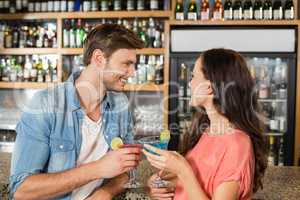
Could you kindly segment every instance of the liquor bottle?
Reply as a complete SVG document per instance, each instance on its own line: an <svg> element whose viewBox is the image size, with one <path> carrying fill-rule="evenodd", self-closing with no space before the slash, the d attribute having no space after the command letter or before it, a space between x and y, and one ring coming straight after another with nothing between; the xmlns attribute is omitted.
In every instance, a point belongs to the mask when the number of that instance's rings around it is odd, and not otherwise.
<svg viewBox="0 0 300 200"><path fill-rule="evenodd" d="M140 29L139 34L138 34L141 39L142 39L145 44L145 46L148 46L149 44L149 39L147 34L145 33L147 32L146 27L146 21L144 20L140 22L139 25Z"/></svg>
<svg viewBox="0 0 300 200"><path fill-rule="evenodd" d="M281 0L276 0L273 5L273 16L274 20L279 20L283 19L283 10Z"/></svg>
<svg viewBox="0 0 300 200"><path fill-rule="evenodd" d="M108 8L109 10L113 10L113 0L108 0Z"/></svg>
<svg viewBox="0 0 300 200"><path fill-rule="evenodd" d="M146 66L147 81L145 82L150 83L154 83L155 77L155 68L156 60L155 56L149 56L148 58L148 62Z"/></svg>
<svg viewBox="0 0 300 200"><path fill-rule="evenodd" d="M14 25L12 31L12 36L13 34L12 39L12 48L18 48L19 46L19 36L20 36L19 34L20 32L17 25Z"/></svg>
<svg viewBox="0 0 300 200"><path fill-rule="evenodd" d="M276 99L278 96L278 92L277 85L275 81L274 77L272 77L270 85L270 96L272 99Z"/></svg>
<svg viewBox="0 0 300 200"><path fill-rule="evenodd" d="M276 161L275 154L276 156L275 151L274 136L270 136L269 141L269 148L268 161L268 165L271 166L275 166L275 159Z"/></svg>
<svg viewBox="0 0 300 200"><path fill-rule="evenodd" d="M16 0L16 12L19 12L17 13L22 12L22 0ZM3 2L3 1L2 0L2 2Z"/></svg>
<svg viewBox="0 0 300 200"><path fill-rule="evenodd" d="M288 20L291 20L295 18L294 14L295 10L294 12L294 7L293 0L288 0L285 2L284 11L284 18Z"/></svg>
<svg viewBox="0 0 300 200"><path fill-rule="evenodd" d="M133 21L133 32L138 35L139 33L138 20L136 17Z"/></svg>
<svg viewBox="0 0 300 200"><path fill-rule="evenodd" d="M54 3L54 12L59 12L60 10L60 1L59 0L55 0Z"/></svg>
<svg viewBox="0 0 300 200"><path fill-rule="evenodd" d="M202 2L200 15L201 20L209 20L210 18L210 9L209 0L203 0Z"/></svg>
<svg viewBox="0 0 300 200"><path fill-rule="evenodd" d="M69 35L70 42L69 44L71 48L76 48L76 32L75 19L72 19L71 21L70 36Z"/></svg>
<svg viewBox="0 0 300 200"><path fill-rule="evenodd" d="M158 10L159 8L159 2L158 1L160 0L150 0L150 10Z"/></svg>
<svg viewBox="0 0 300 200"><path fill-rule="evenodd" d="M8 82L9 81L10 71L10 63L9 58L7 61L3 60L4 63L2 63L3 67L2 77L2 81Z"/></svg>
<svg viewBox="0 0 300 200"><path fill-rule="evenodd" d="M12 36L12 31L10 27L8 26L7 26L4 33L4 47L7 48L12 48L13 37Z"/></svg>
<svg viewBox="0 0 300 200"><path fill-rule="evenodd" d="M83 12L87 12L91 10L91 1L89 0L84 0L83 3Z"/></svg>
<svg viewBox="0 0 300 200"><path fill-rule="evenodd" d="M10 1L9 9L9 13L16 13L16 2L14 1Z"/></svg>
<svg viewBox="0 0 300 200"><path fill-rule="evenodd" d="M37 63L36 61L35 66L37 70L37 80L35 81L40 82L44 82L44 76L43 65L42 60L39 56L37 60L36 59Z"/></svg>
<svg viewBox="0 0 300 200"><path fill-rule="evenodd" d="M70 22L67 18L65 21L65 26L63 32L63 47L68 48L70 47Z"/></svg>
<svg viewBox="0 0 300 200"><path fill-rule="evenodd" d="M10 8L9 10L10 4L9 0L4 0L4 4L3 2L4 6L4 10L3 8L4 13L9 13Z"/></svg>
<svg viewBox="0 0 300 200"><path fill-rule="evenodd" d="M279 130L279 122L276 118L276 114L278 113L278 108L277 103L273 101L271 104L270 111L269 109L270 115L270 122L269 126L270 130L274 132L278 132Z"/></svg>
<svg viewBox="0 0 300 200"><path fill-rule="evenodd" d="M222 14L223 16L223 11L222 0L215 0L215 2L213 14L213 19L216 20L221 20L223 18Z"/></svg>
<svg viewBox="0 0 300 200"><path fill-rule="evenodd" d="M5 36L4 37L5 33L5 29L6 29L4 24L1 25L0 23L0 49L3 48L4 48L4 38Z"/></svg>
<svg viewBox="0 0 300 200"><path fill-rule="evenodd" d="M42 1L41 4L41 12L47 12L48 10L48 2L46 1Z"/></svg>
<svg viewBox="0 0 300 200"><path fill-rule="evenodd" d="M22 12L28 12L28 0L22 0Z"/></svg>
<svg viewBox="0 0 300 200"><path fill-rule="evenodd" d="M279 84L278 97L281 99L286 99L287 97L287 65L288 64L284 63L281 65L280 76L280 80Z"/></svg>
<svg viewBox="0 0 300 200"><path fill-rule="evenodd" d="M287 117L286 113L286 109L287 107L285 103L280 103L275 112L274 119L275 117L275 119L278 123L278 131L281 133L285 133L287 128L287 122L286 117Z"/></svg>
<svg viewBox="0 0 300 200"><path fill-rule="evenodd" d="M24 78L24 82L29 82L30 80L30 71L32 68L32 64L28 55L26 55L25 58L24 70L23 74Z"/></svg>
<svg viewBox="0 0 300 200"><path fill-rule="evenodd" d="M184 20L184 15L183 4L183 0L177 0L175 10L175 19L178 20Z"/></svg>
<svg viewBox="0 0 300 200"><path fill-rule="evenodd" d="M137 10L145 10L145 0L137 0Z"/></svg>
<svg viewBox="0 0 300 200"><path fill-rule="evenodd" d="M28 26L24 25L21 27L20 34L20 36L19 47L22 48L28 47L27 43L29 39L29 33Z"/></svg>
<svg viewBox="0 0 300 200"><path fill-rule="evenodd" d="M259 98L264 99L268 98L269 96L269 84L267 70L264 66L261 70L260 78L259 93Z"/></svg>
<svg viewBox="0 0 300 200"><path fill-rule="evenodd" d="M2 81L3 73L5 66L5 60L2 58L0 61L0 81Z"/></svg>
<svg viewBox="0 0 300 200"><path fill-rule="evenodd" d="M281 136L280 141L278 153L278 166L284 166L284 146L283 142L284 142L282 137Z"/></svg>
<svg viewBox="0 0 300 200"><path fill-rule="evenodd" d="M34 12L41 12L41 1L40 0L36 0L34 4Z"/></svg>
<svg viewBox="0 0 300 200"><path fill-rule="evenodd" d="M247 20L252 20L253 18L253 10L252 1L250 0L246 0L244 4L244 8L243 6L244 12L244 19Z"/></svg>
<svg viewBox="0 0 300 200"><path fill-rule="evenodd" d="M122 8L121 4L121 0L114 0L113 5L113 10L116 11L120 11Z"/></svg>
<svg viewBox="0 0 300 200"><path fill-rule="evenodd" d="M4 13L4 0L0 0L0 13ZM1 66L1 62L0 64Z"/></svg>
<svg viewBox="0 0 300 200"><path fill-rule="evenodd" d="M78 48L82 48L83 44L83 40L84 40L85 33L84 29L82 25L81 19L78 19L77 23L76 36L76 47Z"/></svg>
<svg viewBox="0 0 300 200"><path fill-rule="evenodd" d="M14 58L13 57L10 61L10 65L11 71L9 76L9 80L12 82L16 82L17 80L17 74L16 63L16 59Z"/></svg>
<svg viewBox="0 0 300 200"><path fill-rule="evenodd" d="M187 70L186 88L186 96L190 98L191 96L191 91L190 82L192 78L192 74L190 69L188 67L186 68ZM187 106L187 111L190 112L190 108L188 103Z"/></svg>
<svg viewBox="0 0 300 200"><path fill-rule="evenodd" d="M180 71L179 75L180 74L178 82L179 82L179 93L178 91L179 97L183 97L187 95L185 93L186 89L187 73L187 68L185 64L183 62L180 67Z"/></svg>
<svg viewBox="0 0 300 200"><path fill-rule="evenodd" d="M155 84L158 85L163 84L163 72L164 56L162 55L160 55L158 60L156 64L155 71Z"/></svg>
<svg viewBox="0 0 300 200"><path fill-rule="evenodd" d="M273 18L273 14L272 1L270 0L265 0L263 6L263 18L266 20L271 20Z"/></svg>
<svg viewBox="0 0 300 200"><path fill-rule="evenodd" d="M74 10L75 3L74 0L68 0L68 6L67 4L68 12L73 12ZM98 7L97 8L98 10Z"/></svg>
<svg viewBox="0 0 300 200"><path fill-rule="evenodd" d="M156 48L161 48L162 46L162 41L161 34L160 30L156 30L155 33L155 40L153 42L153 47Z"/></svg>
<svg viewBox="0 0 300 200"><path fill-rule="evenodd" d="M233 5L233 19L236 20L242 20L243 16L242 5L242 1L240 0L235 0L234 4Z"/></svg>
<svg viewBox="0 0 300 200"><path fill-rule="evenodd" d="M128 11L132 11L135 10L135 1L133 0L127 0L126 8Z"/></svg>
<svg viewBox="0 0 300 200"><path fill-rule="evenodd" d="M197 6L195 0L191 0L189 4L188 11L188 20L197 20Z"/></svg>
<svg viewBox="0 0 300 200"><path fill-rule="evenodd" d="M253 10L254 8L254 19L257 20L262 20L263 18L263 5L261 0L255 0Z"/></svg>
<svg viewBox="0 0 300 200"><path fill-rule="evenodd" d="M98 11L98 6L99 8L98 3L98 1L96 0L92 0L91 3L91 11L95 11L93 12Z"/></svg>
<svg viewBox="0 0 300 200"><path fill-rule="evenodd" d="M156 32L155 23L153 18L149 18L148 26L149 25L147 32L148 38L148 46L149 48L153 48L153 44L155 40L155 36Z"/></svg>
<svg viewBox="0 0 300 200"><path fill-rule="evenodd" d="M26 47L34 47L38 46L36 45L38 37L37 35L38 35L34 28L25 26L24 28L25 28L24 30L26 31L27 29L28 36L26 42ZM26 32L25 33L26 35Z"/></svg>
<svg viewBox="0 0 300 200"><path fill-rule="evenodd" d="M90 31L92 27L93 26L90 26L86 21L84 28L84 34L85 32L84 41L86 39L87 35Z"/></svg>
<svg viewBox="0 0 300 200"><path fill-rule="evenodd" d="M38 71L39 67L38 58L36 55L33 55L32 58L32 63L33 61L32 68L30 71L30 81L33 82L37 82L38 76Z"/></svg>
<svg viewBox="0 0 300 200"><path fill-rule="evenodd" d="M61 0L60 5L60 11L62 12L66 12L67 10L67 0Z"/></svg>
<svg viewBox="0 0 300 200"><path fill-rule="evenodd" d="M47 4L47 6L48 8L47 7L48 12L54 12L54 0L49 0Z"/></svg>
<svg viewBox="0 0 300 200"><path fill-rule="evenodd" d="M28 12L28 0L22 0L22 10L20 11L24 12Z"/></svg>
<svg viewBox="0 0 300 200"><path fill-rule="evenodd" d="M139 64L138 62L137 68L138 84L142 84L146 83L147 77L146 71L147 72L146 66L145 62L146 64L146 56L144 55L140 55Z"/></svg>
<svg viewBox="0 0 300 200"><path fill-rule="evenodd" d="M101 0L101 11L108 11L109 9L108 0Z"/></svg>
<svg viewBox="0 0 300 200"><path fill-rule="evenodd" d="M226 0L224 4L224 19L227 20L232 20L233 18L233 12L232 1L230 0Z"/></svg>
<svg viewBox="0 0 300 200"><path fill-rule="evenodd" d="M23 76L24 78L22 66L24 66L23 57L24 56L18 56L17 58L17 62L15 67L17 71L17 81L19 82L23 82Z"/></svg>

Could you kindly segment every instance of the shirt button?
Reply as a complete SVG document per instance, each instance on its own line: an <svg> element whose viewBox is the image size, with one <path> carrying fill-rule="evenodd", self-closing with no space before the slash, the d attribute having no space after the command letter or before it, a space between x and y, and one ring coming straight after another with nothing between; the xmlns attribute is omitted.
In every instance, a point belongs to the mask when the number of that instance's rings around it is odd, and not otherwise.
<svg viewBox="0 0 300 200"><path fill-rule="evenodd" d="M59 147L60 149L64 149L62 148L65 146L61 145Z"/></svg>

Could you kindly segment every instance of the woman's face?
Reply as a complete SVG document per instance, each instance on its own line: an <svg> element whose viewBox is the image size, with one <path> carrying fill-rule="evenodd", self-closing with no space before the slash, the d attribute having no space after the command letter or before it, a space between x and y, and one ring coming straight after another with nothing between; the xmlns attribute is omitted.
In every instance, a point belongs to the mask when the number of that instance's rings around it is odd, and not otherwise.
<svg viewBox="0 0 300 200"><path fill-rule="evenodd" d="M202 57L198 58L195 64L193 71L193 77L190 83L191 91L191 106L197 107L198 106L204 106L208 104L208 103L212 103L213 93L212 86L211 88L211 83L209 80L205 79L202 69L202 65L201 58Z"/></svg>

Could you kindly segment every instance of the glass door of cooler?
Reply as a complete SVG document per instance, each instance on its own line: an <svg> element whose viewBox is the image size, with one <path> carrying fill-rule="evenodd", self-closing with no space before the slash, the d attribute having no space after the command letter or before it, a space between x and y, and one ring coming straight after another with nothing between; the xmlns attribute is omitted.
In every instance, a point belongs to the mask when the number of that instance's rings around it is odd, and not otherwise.
<svg viewBox="0 0 300 200"><path fill-rule="evenodd" d="M245 56L250 72L256 83L256 90L260 107L262 111L261 118L264 122L266 131L265 134L268 140L268 146L269 150L268 161L269 165L293 165L294 145L295 107L296 74L296 56L293 54L255 54L246 54Z"/></svg>
<svg viewBox="0 0 300 200"><path fill-rule="evenodd" d="M169 101L169 128L172 132L175 137L173 138L178 142L172 142L175 146L170 148L174 149L178 148L179 152L183 147L178 145L182 144L183 139L185 131L187 131L191 123L191 119L193 111L190 105L191 91L189 86L189 82L191 79L192 71L194 67L195 62L197 58L197 55L189 54L181 54L177 55L172 55L170 61L170 85L169 89L170 94Z"/></svg>
<svg viewBox="0 0 300 200"><path fill-rule="evenodd" d="M270 153L268 157L269 165L293 165L294 143L295 107L296 69L296 56L293 54L261 54L242 54L245 56L249 70L256 83L255 91L259 99L258 100L262 111L259 115L265 125L266 129L265 135L267 136ZM193 109L189 106L190 100L190 89L188 84L191 79L191 73L194 67L195 62L199 54L181 54L171 54L171 61L170 78L171 82L170 89L170 99L169 106L170 110L169 121L170 128L173 132L178 133L179 137L190 126Z"/></svg>

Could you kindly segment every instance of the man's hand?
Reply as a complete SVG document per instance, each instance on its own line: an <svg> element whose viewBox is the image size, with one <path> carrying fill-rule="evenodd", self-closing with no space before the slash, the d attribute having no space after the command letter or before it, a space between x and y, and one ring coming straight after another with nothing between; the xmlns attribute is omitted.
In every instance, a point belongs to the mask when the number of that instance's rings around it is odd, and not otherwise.
<svg viewBox="0 0 300 200"><path fill-rule="evenodd" d="M116 150L108 152L107 154L97 161L95 161L96 163L97 168L98 178L112 178L129 171L136 167L141 159L141 148L137 147L133 147L129 148L123 148Z"/></svg>
<svg viewBox="0 0 300 200"><path fill-rule="evenodd" d="M111 179L104 185L98 189L89 197L85 200L99 200L97 199L106 200L110 200L118 194L124 190L124 184L128 182L129 178L127 174L128 173L124 173L112 179Z"/></svg>
<svg viewBox="0 0 300 200"><path fill-rule="evenodd" d="M154 183L153 185L153 183L159 176L158 174L155 174L151 176L147 183L148 189L148 194L152 199L159 200L172 200L174 196L174 189L175 187L173 181L174 180L176 179L174 175L173 176L170 174L162 175L162 172L160 172L160 177L164 180L169 181L170 181L170 185L167 186L169 187L161 188L156 188Z"/></svg>

